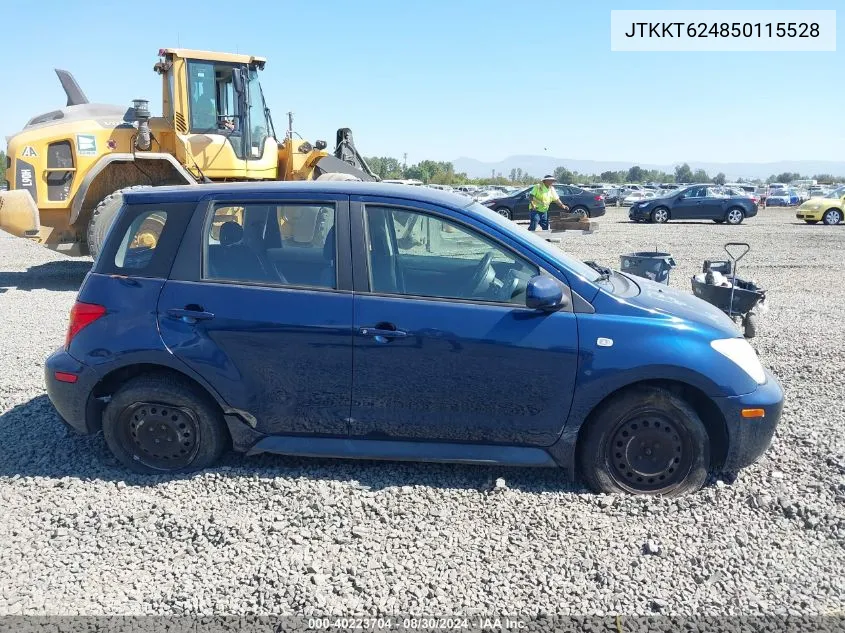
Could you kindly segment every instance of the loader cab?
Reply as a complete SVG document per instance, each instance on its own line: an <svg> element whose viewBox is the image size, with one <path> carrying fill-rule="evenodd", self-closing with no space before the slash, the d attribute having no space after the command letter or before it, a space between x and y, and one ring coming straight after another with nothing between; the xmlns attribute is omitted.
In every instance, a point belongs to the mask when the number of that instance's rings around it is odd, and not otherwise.
<svg viewBox="0 0 845 633"><path fill-rule="evenodd" d="M179 49L166 49L159 52L163 59L155 68L164 78L163 111L185 143L181 148L177 145L176 152L184 151L186 168L195 166L212 180L276 178L277 148L259 80L259 72L265 67L263 58L241 55Z"/></svg>

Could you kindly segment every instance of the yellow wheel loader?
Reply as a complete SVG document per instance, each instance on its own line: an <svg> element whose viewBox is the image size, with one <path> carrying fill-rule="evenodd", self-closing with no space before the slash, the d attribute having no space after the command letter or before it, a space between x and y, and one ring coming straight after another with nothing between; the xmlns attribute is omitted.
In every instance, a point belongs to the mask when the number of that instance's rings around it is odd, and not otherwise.
<svg viewBox="0 0 845 633"><path fill-rule="evenodd" d="M70 72L55 70L67 97L67 106L32 118L21 132L7 139L6 191L0 191L0 229L71 255L97 255L108 228L122 202L122 191L130 187L238 181L341 179L378 180L355 147L349 128L338 129L334 153L328 153L326 141L307 142L290 130L279 140L257 76L267 61L255 56L183 49L162 49L154 69L162 78L162 117L151 117L148 100L138 99L129 107L90 103ZM156 239L156 229L152 226L146 240Z"/></svg>

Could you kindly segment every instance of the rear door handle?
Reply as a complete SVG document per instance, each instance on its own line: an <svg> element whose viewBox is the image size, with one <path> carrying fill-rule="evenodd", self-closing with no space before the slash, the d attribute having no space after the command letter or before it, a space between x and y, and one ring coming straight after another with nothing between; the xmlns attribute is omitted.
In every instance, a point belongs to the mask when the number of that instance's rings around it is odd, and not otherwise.
<svg viewBox="0 0 845 633"><path fill-rule="evenodd" d="M175 319L181 320L186 323L194 324L202 320L209 320L214 318L214 314L209 312L183 309L169 309L167 312L168 316Z"/></svg>
<svg viewBox="0 0 845 633"><path fill-rule="evenodd" d="M370 336L378 338L380 337L385 339L394 338L401 338L409 336L406 331L374 328L366 328L366 327L359 330L360 334L364 336Z"/></svg>

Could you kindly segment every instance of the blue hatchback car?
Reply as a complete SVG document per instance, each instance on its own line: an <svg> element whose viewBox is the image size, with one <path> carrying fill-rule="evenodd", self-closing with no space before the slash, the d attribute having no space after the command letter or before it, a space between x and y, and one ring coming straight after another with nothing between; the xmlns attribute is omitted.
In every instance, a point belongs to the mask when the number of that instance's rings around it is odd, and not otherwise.
<svg viewBox="0 0 845 633"><path fill-rule="evenodd" d="M184 472L209 467L227 450L309 456L560 467L598 491L678 495L699 489L710 471L733 473L755 461L768 448L783 408L783 391L730 319L714 306L666 286L581 262L478 203L456 195L407 186L356 182L304 182L155 187L126 192L98 258L79 290L64 346L50 356L45 369L48 395L64 422L83 434L102 431L109 448L126 467L144 473Z"/></svg>

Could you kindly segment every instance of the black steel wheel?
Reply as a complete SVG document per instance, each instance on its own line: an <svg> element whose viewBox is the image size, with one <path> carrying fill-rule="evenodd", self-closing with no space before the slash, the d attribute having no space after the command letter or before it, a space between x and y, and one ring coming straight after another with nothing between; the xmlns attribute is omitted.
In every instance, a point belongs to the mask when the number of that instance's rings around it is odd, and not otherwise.
<svg viewBox="0 0 845 633"><path fill-rule="evenodd" d="M103 414L103 428L105 440L115 457L131 470L145 474L187 472L207 467L216 461L228 445L228 435L219 410L210 398L186 381L174 376L150 375L134 378L121 387L113 396Z"/></svg>
<svg viewBox="0 0 845 633"><path fill-rule="evenodd" d="M583 476L592 489L600 492L678 496L698 490L706 479L710 463L710 440L703 422L691 407L683 400L666 390L654 387L639 387L621 393L614 397L592 416L579 443L579 465Z"/></svg>

